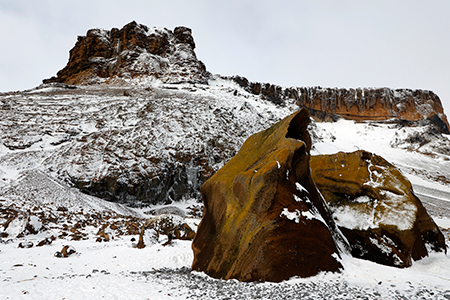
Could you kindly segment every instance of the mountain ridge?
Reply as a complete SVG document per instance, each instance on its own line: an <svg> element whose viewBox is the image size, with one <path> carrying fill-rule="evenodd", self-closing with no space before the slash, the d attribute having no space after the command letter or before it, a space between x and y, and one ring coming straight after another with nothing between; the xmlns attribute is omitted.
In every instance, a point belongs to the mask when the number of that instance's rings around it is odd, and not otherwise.
<svg viewBox="0 0 450 300"><path fill-rule="evenodd" d="M270 83L250 82L245 76L222 76L235 82L252 94L260 95L275 103L281 103L289 99L295 99L299 106L307 108L313 118L317 121L334 121L341 117L359 122L364 121L384 121L395 120L407 122L429 122L436 125L442 133L450 133L448 120L439 97L433 92L428 90L412 89L368 88L324 88L319 86L315 87L284 87Z"/></svg>
<svg viewBox="0 0 450 300"><path fill-rule="evenodd" d="M120 29L104 30L89 30L87 35L79 38L71 53L68 65L53 78L37 88L21 92L0 94L1 126L0 162L7 168L39 168L88 194L134 206L200 198L199 186L235 155L247 137L268 127L302 107L306 107L318 121L336 120L340 117L331 107L346 109L346 103L327 89L301 88L284 88L271 84L251 83L245 77L212 75L197 58L194 51L195 45L190 29L178 27L174 30L152 28L132 22ZM444 116L439 111L430 117L426 113L435 112L432 104L440 105L440 99L432 93L415 93L425 99L423 113L414 115L416 122L407 119L381 120L371 117L370 122L391 122L391 128L406 130L404 134L393 136L389 146L438 157L450 155L450 145L442 133L448 130ZM332 128L323 132L320 125L311 123L310 130L316 142L333 137ZM446 178L446 172L439 170L433 173L421 166L414 168L404 168L409 173L418 173L430 178ZM380 105L381 96L371 96L368 107ZM367 107L365 102L351 100L350 104L359 109ZM393 99L402 93L390 90L394 96L386 105L397 104ZM155 70L153 62L165 68ZM311 97L310 107L305 105Z"/></svg>
<svg viewBox="0 0 450 300"><path fill-rule="evenodd" d="M151 28L133 21L119 29L114 27L110 30L100 29L89 29L85 36L79 36L75 45L71 50L68 64L53 77L42 81L46 83L54 82L79 85L104 83L118 85L136 82L141 83L151 79L171 84L178 83L207 84L212 77L204 63L198 60L194 50L195 44L191 29L181 26L177 27L172 31L166 28ZM299 106L307 108L317 121L329 121L341 117L357 121L378 121L397 120L413 122L427 121L433 123L442 133L450 133L449 124L439 97L431 91L423 90L379 88L350 88L294 87L286 88L270 83L251 82L243 76L221 76L225 79L230 79L254 95L259 95L276 104L281 104L286 101L295 100Z"/></svg>

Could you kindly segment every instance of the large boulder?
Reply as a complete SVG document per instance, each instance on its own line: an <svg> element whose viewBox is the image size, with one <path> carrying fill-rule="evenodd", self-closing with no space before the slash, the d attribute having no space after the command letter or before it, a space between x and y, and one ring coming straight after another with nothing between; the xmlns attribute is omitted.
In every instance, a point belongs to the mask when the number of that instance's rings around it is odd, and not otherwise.
<svg viewBox="0 0 450 300"><path fill-rule="evenodd" d="M346 249L341 234L337 229L310 175L309 163L311 142L307 127L310 121L308 110L302 109L279 122L270 128L249 137L240 150L230 161L201 186L201 192L204 203L204 216L200 224L192 245L194 253L193 270L202 271L213 277L227 279L233 278L243 281L273 281L278 282L294 276L306 277L315 275L321 271L338 271L341 267L338 248Z"/></svg>
<svg viewBox="0 0 450 300"><path fill-rule="evenodd" d="M396 168L381 157L365 151L360 150L352 153L339 153L331 155L320 155L311 157L311 164L312 176L318 188L328 203L333 215L334 219L349 242L354 256L387 265L399 267L407 267L411 265L412 261L420 259L428 255L428 248L437 251L446 251L444 237L423 206L420 200L415 196L410 182Z"/></svg>

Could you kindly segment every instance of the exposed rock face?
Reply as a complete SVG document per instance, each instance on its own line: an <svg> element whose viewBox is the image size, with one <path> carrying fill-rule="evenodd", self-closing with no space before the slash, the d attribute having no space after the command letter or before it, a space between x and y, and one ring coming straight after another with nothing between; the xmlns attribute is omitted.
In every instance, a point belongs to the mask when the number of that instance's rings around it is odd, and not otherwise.
<svg viewBox="0 0 450 300"><path fill-rule="evenodd" d="M357 151L352 153L340 153L332 155L312 156L311 161L312 177L329 205L337 224L347 238L352 248L352 254L356 257L367 259L379 263L399 267L407 267L411 265L412 261L420 259L428 255L427 246L436 251L446 251L444 236L428 214L419 199L414 195L410 182L393 166L379 156L365 151Z"/></svg>
<svg viewBox="0 0 450 300"><path fill-rule="evenodd" d="M185 27L177 27L173 32L164 28L150 28L132 21L121 29L114 28L110 30L98 29L88 29L86 36L79 36L76 44L70 52L69 61L65 68L58 72L56 77L44 80L44 83L55 82L70 84L88 84L105 82L120 83L129 79L141 78L146 81L150 78L159 78L162 82L173 83L182 82L203 83L207 81L208 74L204 64L196 58L194 51L195 45L190 29Z"/></svg>
<svg viewBox="0 0 450 300"><path fill-rule="evenodd" d="M189 199L201 200L200 185L235 155L247 137L272 125L294 111L298 107L293 103L280 108L249 93L234 94L233 84L219 79L207 85L170 84L123 86L118 87L110 85L78 86L73 89L60 84L46 84L29 92L16 93L5 96L0 95L0 107L3 102L10 108L1 110L0 129L0 165L4 168L9 167L22 169L38 168L45 173L65 181L87 194L133 206L160 204Z"/></svg>
<svg viewBox="0 0 450 300"><path fill-rule="evenodd" d="M309 123L309 113L303 109L298 112L282 120L270 128L248 138L236 156L202 185L201 192L205 207L203 218L193 242L194 260L192 269L205 272L212 277L228 279L233 278L243 281L281 281L294 276L306 277L314 275L321 271L337 271L341 266L337 259L338 251L337 244L342 242L341 237L311 177L309 167L310 136L306 128Z"/></svg>
<svg viewBox="0 0 450 300"><path fill-rule="evenodd" d="M368 88L346 89L314 87L301 87L283 88L274 84L249 82L246 78L238 76L228 77L252 93L263 96L275 103L282 103L287 99L296 99L299 105L308 109L313 117L318 120L334 120L340 116L349 119L357 121L383 121L393 119L409 121L421 121L426 120L438 126L442 133L450 133L450 127L441 102L438 96L431 91L423 90L399 89L394 90L387 88Z"/></svg>

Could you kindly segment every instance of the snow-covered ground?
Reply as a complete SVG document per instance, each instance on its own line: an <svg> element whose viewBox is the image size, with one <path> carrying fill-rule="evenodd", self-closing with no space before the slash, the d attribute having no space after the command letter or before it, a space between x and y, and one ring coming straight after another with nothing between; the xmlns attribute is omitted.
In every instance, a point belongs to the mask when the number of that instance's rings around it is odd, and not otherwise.
<svg viewBox="0 0 450 300"><path fill-rule="evenodd" d="M57 239L51 244L40 247L18 248L18 243L26 241L36 244L51 233L45 232L1 243L0 248L1 299L193 299L377 299L448 299L450 295L450 261L445 254L436 254L414 263L412 267L405 269L399 269L385 266L347 256L343 257L344 270L341 274L323 273L311 278L304 279L296 278L280 283L243 283L233 280L227 281L210 278L203 274L189 271L193 258L190 241L175 240L172 245L162 246L167 237L161 237L158 243L152 243L146 240L147 247L140 249L134 248L132 238L139 238L132 235L118 237L108 242L96 242L94 229L88 239L76 241ZM53 256L65 245L69 245L76 249L76 253L66 258L60 258ZM450 228L450 219L439 219L437 224Z"/></svg>
<svg viewBox="0 0 450 300"><path fill-rule="evenodd" d="M57 179L58 168L45 172L54 157L74 137L58 135L58 127L48 134L36 123L40 116L28 112L31 127L38 126L39 136L27 135L9 139L9 145L18 146L14 151L0 144L0 205L3 215L11 217L0 221L9 236L0 239L0 299L256 299L450 299L450 259L443 253L435 253L405 269L393 268L346 256L341 260L345 270L338 274L323 273L308 279L293 278L281 283L243 283L233 280L226 281L210 278L204 274L190 271L193 256L190 241L175 240L164 247L168 236L161 236L157 242L148 234L145 239L146 247L142 249L135 248L139 233L130 229L140 227L149 217L149 212L165 208L161 205L137 209L112 203L87 195ZM449 245L450 219L450 156L448 135L435 136L424 127L403 127L397 124L361 123L342 120L335 123L312 123L314 146L311 154L323 154L362 149L381 155L400 169L412 182L416 193L442 230ZM204 120L189 120L202 124L193 126L199 130L215 123L219 119L208 119L206 110L211 109L226 112L218 117L241 118L242 122L235 124L240 135L234 142L238 146L250 132L244 126L253 126L251 130L258 130L288 114L291 107L282 107L278 109L249 95L230 96L236 87L222 82L215 82L205 89L195 88L196 97L203 100L201 108L189 115ZM34 105L20 107L42 112L45 105L52 105L59 108L64 118L70 118L73 127L87 135L98 130L92 116L99 115L106 121L109 105L106 97L101 99L88 95L88 88L86 97L101 104L102 109L90 112L86 103L84 112L77 113L75 107L62 108L67 103L74 107L78 99L50 97L38 105L30 99L43 91L29 91L30 98L19 101L29 101ZM112 127L119 126L123 129L135 126L135 116L141 107L138 100L114 95L109 96L124 107L131 107L129 119L123 114L123 124L109 122ZM195 228L201 218L193 212L200 204L192 200L176 204L169 209L185 216L188 224ZM171 128L160 127L165 131L156 137L171 140L186 134L187 126L172 134ZM54 256L67 244L77 252L64 258ZM16 237L29 223L39 233ZM187 107L179 102L172 111L163 114L176 114ZM177 86L177 93L186 98L188 86ZM102 227L108 235L108 241L98 238ZM417 136L426 137L428 143L415 143ZM47 123L50 119L50 110L41 116ZM55 165L70 169L62 160ZM183 114L177 121L189 121ZM50 241L41 247L36 246L44 240ZM219 128L209 126L214 133ZM31 248L18 248L24 246L32 244ZM137 141L144 135L135 135ZM154 107L156 112L165 108ZM195 147L193 143L184 147ZM19 149L29 144L29 148Z"/></svg>

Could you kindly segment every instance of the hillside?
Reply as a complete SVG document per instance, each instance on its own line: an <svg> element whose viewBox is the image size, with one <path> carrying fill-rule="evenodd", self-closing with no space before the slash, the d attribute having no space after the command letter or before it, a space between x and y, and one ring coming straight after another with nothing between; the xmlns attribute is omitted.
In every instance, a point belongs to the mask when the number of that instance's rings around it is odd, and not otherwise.
<svg viewBox="0 0 450 300"><path fill-rule="evenodd" d="M1 296L13 298L58 299L101 298L170 299L174 296L195 299L236 299L300 297L340 299L361 297L390 299L405 298L441 299L450 297L450 262L445 254L436 254L417 262L407 269L394 269L346 256L341 260L345 270L342 274L321 273L309 279L294 278L279 284L263 283L250 284L212 279L203 274L189 270L193 259L190 241L176 240L166 248L170 236L162 235L156 239L149 233L145 235L146 249L135 248L140 228L148 218L168 211L175 212L195 230L201 218L200 186L235 155L249 136L267 128L302 107L308 108L313 118L308 130L312 138L311 155L363 149L382 156L396 167L412 182L414 190L444 234L449 245L450 221L450 139L448 123L439 98L434 92L408 89L370 88L343 89L312 87L281 87L277 85L251 82L243 77L212 75L195 55L195 45L190 29L181 26L172 30L149 27L132 22L121 29L91 29L77 40L66 67L39 86L25 91L0 93L0 246L2 281ZM67 259L53 256L65 245L73 246L77 253ZM17 249L31 243L31 248Z"/></svg>
<svg viewBox="0 0 450 300"><path fill-rule="evenodd" d="M132 22L119 29L104 30L90 29L85 36L80 36L70 54L69 62L54 78L44 80L43 85L28 91L0 94L2 106L1 158L2 166L22 169L36 167L91 195L134 206L200 198L198 191L201 184L234 155L248 136L265 128L302 107L306 107L318 122L336 120L342 117L360 122L375 121L391 123L391 127L408 129L408 136L401 136L391 141L390 145L424 152L426 147L446 153L450 148L441 133L448 133L448 123L439 98L431 91L363 88L349 90L302 87L284 88L271 84L253 83L241 76L226 77L209 73L194 53L195 45L190 28L178 27L173 31L164 28L152 28ZM428 175L435 179L446 176L445 172L435 172ZM420 168L414 168L414 172L427 173Z"/></svg>

